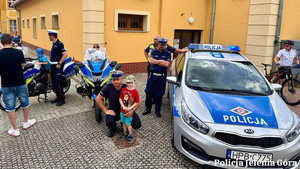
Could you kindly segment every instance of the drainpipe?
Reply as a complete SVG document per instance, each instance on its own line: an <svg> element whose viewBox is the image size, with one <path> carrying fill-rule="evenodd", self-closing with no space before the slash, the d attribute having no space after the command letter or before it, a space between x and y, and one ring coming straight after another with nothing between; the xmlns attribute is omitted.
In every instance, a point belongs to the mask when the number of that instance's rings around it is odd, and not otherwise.
<svg viewBox="0 0 300 169"><path fill-rule="evenodd" d="M210 34L210 38L209 43L212 44L213 42L213 35L214 27L215 13L216 4L216 0L213 0L212 12L211 25Z"/></svg>
<svg viewBox="0 0 300 169"><path fill-rule="evenodd" d="M22 35L22 30L21 26L22 28L21 21L21 11L15 7L14 8L18 13L19 17L18 20L19 30L18 31L19 35L23 36Z"/></svg>
<svg viewBox="0 0 300 169"><path fill-rule="evenodd" d="M277 23L278 23L277 27L277 31L276 32L274 44L275 46L273 54L273 57L275 57L278 51L279 45L279 41L281 28L282 18L282 14L283 10L284 0L280 0L279 11ZM274 63L272 59L272 70L275 71L275 67L276 68Z"/></svg>

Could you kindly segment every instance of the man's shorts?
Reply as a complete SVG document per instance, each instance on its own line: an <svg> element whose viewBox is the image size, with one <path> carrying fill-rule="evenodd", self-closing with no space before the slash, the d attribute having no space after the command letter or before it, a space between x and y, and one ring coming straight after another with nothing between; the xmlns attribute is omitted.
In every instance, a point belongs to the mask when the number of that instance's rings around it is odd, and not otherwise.
<svg viewBox="0 0 300 169"><path fill-rule="evenodd" d="M291 71L291 67L283 66L281 68L280 66L278 70L280 75L282 72L282 75L280 77L280 79L285 79L286 77L286 72L291 73L289 74L293 73Z"/></svg>
<svg viewBox="0 0 300 169"><path fill-rule="evenodd" d="M18 97L20 101L21 106L22 108L26 108L29 107L29 95L27 86L25 83L25 85L13 87L3 87L2 90L3 97L3 101L6 107L6 111L9 112L15 111L16 105L16 97Z"/></svg>
<svg viewBox="0 0 300 169"><path fill-rule="evenodd" d="M134 117L130 116L132 117L125 117L125 114L121 112L120 115L120 122L124 123L124 121L126 125L131 125L132 119Z"/></svg>

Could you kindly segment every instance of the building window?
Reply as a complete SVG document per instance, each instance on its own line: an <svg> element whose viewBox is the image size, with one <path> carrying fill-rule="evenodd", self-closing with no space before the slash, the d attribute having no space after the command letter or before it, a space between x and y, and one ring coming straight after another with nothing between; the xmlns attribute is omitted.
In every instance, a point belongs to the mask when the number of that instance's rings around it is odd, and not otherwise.
<svg viewBox="0 0 300 169"><path fill-rule="evenodd" d="M28 17L27 20L27 28L30 28L30 21Z"/></svg>
<svg viewBox="0 0 300 169"><path fill-rule="evenodd" d="M36 39L37 39L37 35L36 24L36 18L33 18L32 21L33 25L32 29L33 27L33 38Z"/></svg>
<svg viewBox="0 0 300 169"><path fill-rule="evenodd" d="M115 9L115 23L114 30L117 31L128 31L145 32L149 32L150 30L150 12L145 11L141 11L125 10Z"/></svg>
<svg viewBox="0 0 300 169"><path fill-rule="evenodd" d="M26 20L22 19L22 28L25 28L25 21Z"/></svg>
<svg viewBox="0 0 300 169"><path fill-rule="evenodd" d="M121 30L129 30L142 31L143 29L143 16L141 15L133 15L123 14L119 14L118 19L118 29Z"/></svg>
<svg viewBox="0 0 300 169"><path fill-rule="evenodd" d="M17 25L16 20L9 20L10 28L10 33L11 33L16 30L17 30Z"/></svg>
<svg viewBox="0 0 300 169"><path fill-rule="evenodd" d="M45 29L46 28L45 17L46 16L41 16L41 29Z"/></svg>
<svg viewBox="0 0 300 169"><path fill-rule="evenodd" d="M52 17L52 28L59 28L59 15L57 14L53 14Z"/></svg>
<svg viewBox="0 0 300 169"><path fill-rule="evenodd" d="M8 0L9 8L13 8L10 6L13 5L15 1L16 0Z"/></svg>

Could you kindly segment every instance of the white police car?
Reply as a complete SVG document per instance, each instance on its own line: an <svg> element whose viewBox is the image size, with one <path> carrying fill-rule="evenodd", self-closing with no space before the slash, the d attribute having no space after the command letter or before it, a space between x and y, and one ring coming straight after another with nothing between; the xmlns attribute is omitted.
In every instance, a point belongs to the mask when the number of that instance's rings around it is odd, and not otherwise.
<svg viewBox="0 0 300 169"><path fill-rule="evenodd" d="M300 145L300 139L299 135L300 123L298 116L290 110L274 89L279 90L282 86L275 84L270 85L265 78L260 72L247 58L240 54L238 46L226 46L206 44L204 45L196 44L192 44L188 47L192 50L180 55L173 61L167 81L169 82L169 92L172 96L170 97L171 109L173 113L173 121L172 144L183 154L193 160L201 164L223 167L224 168L249 168L254 167L295 168L299 167Z"/></svg>

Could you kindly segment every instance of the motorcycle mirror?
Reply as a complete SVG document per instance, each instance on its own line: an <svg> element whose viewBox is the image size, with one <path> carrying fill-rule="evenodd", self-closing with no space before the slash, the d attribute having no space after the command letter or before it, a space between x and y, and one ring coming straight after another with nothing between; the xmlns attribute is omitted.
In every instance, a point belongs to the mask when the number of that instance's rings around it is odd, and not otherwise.
<svg viewBox="0 0 300 169"><path fill-rule="evenodd" d="M110 63L112 67L116 67L115 66L117 63L117 61L113 61Z"/></svg>
<svg viewBox="0 0 300 169"><path fill-rule="evenodd" d="M121 64L117 64L115 68L117 70L119 70L121 68Z"/></svg>

